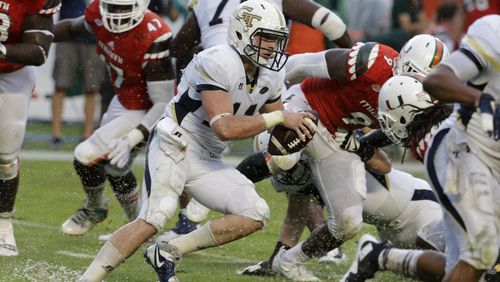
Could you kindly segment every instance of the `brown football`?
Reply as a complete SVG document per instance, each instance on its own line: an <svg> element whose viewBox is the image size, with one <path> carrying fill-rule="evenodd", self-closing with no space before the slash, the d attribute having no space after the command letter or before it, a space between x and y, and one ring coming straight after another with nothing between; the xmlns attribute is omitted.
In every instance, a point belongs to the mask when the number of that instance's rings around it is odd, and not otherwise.
<svg viewBox="0 0 500 282"><path fill-rule="evenodd" d="M269 141L268 148L268 152L272 155L285 155L294 153L299 151L305 147L311 140L307 138L305 141L301 141L297 133L293 130L286 127L282 125L278 125L273 128ZM318 123L318 118L319 116L317 112L313 110L305 110L311 113L317 118L312 121L317 125Z"/></svg>

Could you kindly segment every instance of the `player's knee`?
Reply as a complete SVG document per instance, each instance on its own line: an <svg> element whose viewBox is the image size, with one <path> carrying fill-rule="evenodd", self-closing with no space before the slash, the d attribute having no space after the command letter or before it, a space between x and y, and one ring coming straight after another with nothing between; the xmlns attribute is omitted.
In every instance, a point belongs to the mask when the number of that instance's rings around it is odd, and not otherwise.
<svg viewBox="0 0 500 282"><path fill-rule="evenodd" d="M167 194L162 197L159 203L159 209L161 214L159 216L163 218L160 220L161 224L159 225L161 225L160 230L166 222L172 218L175 213L177 208L177 204L178 196L175 192L171 191L173 192Z"/></svg>
<svg viewBox="0 0 500 282"><path fill-rule="evenodd" d="M344 241L348 240L352 238L361 230L362 226L362 217L359 213L349 209L347 209L337 218L328 220L328 227L331 233L336 239Z"/></svg>
<svg viewBox="0 0 500 282"><path fill-rule="evenodd" d="M254 204L253 208L246 209L239 213L239 215L242 215L253 219L257 221L262 223L261 227L265 226L268 222L270 217L270 210L265 200L259 197L254 203Z"/></svg>
<svg viewBox="0 0 500 282"><path fill-rule="evenodd" d="M92 144L88 141L83 141L85 142L80 143L75 149L74 153L75 159L79 162L84 165L87 165L97 160L99 157L98 153Z"/></svg>
<svg viewBox="0 0 500 282"><path fill-rule="evenodd" d="M1 158L0 156L0 180L8 180L12 179L17 176L19 167L17 158L16 158L10 160L6 158Z"/></svg>

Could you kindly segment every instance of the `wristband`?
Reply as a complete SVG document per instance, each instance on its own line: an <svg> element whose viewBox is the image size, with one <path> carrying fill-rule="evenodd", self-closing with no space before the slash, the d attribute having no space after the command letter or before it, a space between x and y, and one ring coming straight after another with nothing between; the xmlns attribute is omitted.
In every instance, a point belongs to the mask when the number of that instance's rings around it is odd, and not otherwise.
<svg viewBox="0 0 500 282"><path fill-rule="evenodd" d="M282 111L272 111L274 112L266 113L265 113L261 115L263 118L267 129L271 128L283 122L284 122L284 117Z"/></svg>

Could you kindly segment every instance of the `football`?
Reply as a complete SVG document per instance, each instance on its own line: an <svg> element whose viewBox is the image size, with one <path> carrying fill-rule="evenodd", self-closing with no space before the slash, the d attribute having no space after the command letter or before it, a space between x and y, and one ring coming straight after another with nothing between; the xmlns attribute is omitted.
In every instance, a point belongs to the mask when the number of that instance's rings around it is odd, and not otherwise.
<svg viewBox="0 0 500 282"><path fill-rule="evenodd" d="M299 151L305 147L311 140L307 138L305 141L301 141L297 133L293 130L286 127L282 125L278 125L272 130L268 145L268 152L272 155L285 155L294 153ZM318 118L319 116L317 112L313 110L307 110L307 112L311 113L317 118L312 121L317 125L318 123Z"/></svg>

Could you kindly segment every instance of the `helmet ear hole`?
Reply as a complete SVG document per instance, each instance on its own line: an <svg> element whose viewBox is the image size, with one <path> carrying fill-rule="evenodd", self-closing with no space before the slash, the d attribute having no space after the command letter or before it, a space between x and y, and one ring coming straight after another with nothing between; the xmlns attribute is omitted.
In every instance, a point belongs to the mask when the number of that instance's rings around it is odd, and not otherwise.
<svg viewBox="0 0 500 282"><path fill-rule="evenodd" d="M236 35L239 40L242 40L243 37L241 33L240 32L236 32Z"/></svg>
<svg viewBox="0 0 500 282"><path fill-rule="evenodd" d="M401 116L400 121L400 123L404 125L405 123L406 125L406 120L404 116Z"/></svg>

